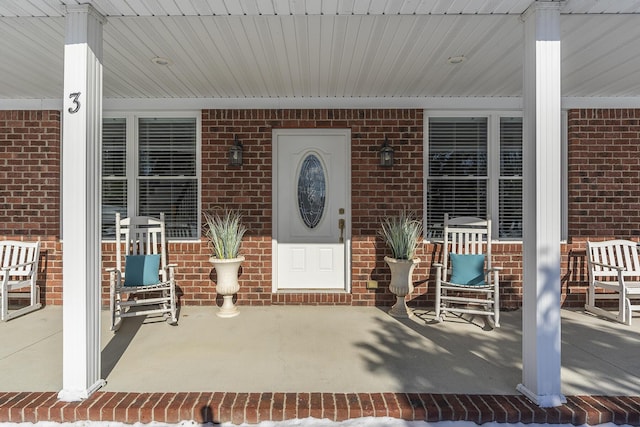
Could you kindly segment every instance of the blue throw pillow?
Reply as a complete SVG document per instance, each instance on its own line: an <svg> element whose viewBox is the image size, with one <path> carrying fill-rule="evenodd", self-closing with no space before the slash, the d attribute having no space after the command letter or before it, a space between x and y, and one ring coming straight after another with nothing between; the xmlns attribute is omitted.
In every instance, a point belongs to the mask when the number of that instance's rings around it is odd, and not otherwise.
<svg viewBox="0 0 640 427"><path fill-rule="evenodd" d="M449 282L454 284L467 285L485 285L484 276L484 268L485 254L459 254L451 253L450 256L452 270L452 274Z"/></svg>
<svg viewBox="0 0 640 427"><path fill-rule="evenodd" d="M159 283L159 278L160 254L155 254L153 255L126 255L125 278L124 286L142 286L151 285Z"/></svg>

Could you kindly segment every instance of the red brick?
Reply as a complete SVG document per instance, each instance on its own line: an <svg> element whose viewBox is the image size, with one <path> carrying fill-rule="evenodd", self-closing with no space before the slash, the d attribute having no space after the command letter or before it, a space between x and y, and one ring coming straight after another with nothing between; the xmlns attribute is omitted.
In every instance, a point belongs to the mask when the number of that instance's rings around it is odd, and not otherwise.
<svg viewBox="0 0 640 427"><path fill-rule="evenodd" d="M297 399L296 403L297 409L296 418L301 419L310 417L311 408L310 393L301 392L297 394Z"/></svg>
<svg viewBox="0 0 640 427"><path fill-rule="evenodd" d="M640 425L640 411L637 409L640 408L640 396L634 396L630 397L626 396L619 396L613 398L614 402L618 404L628 410L628 420L625 422L632 425Z"/></svg>
<svg viewBox="0 0 640 427"><path fill-rule="evenodd" d="M58 400L51 405L49 409L49 413L48 420L55 422L65 422L64 415L63 415L66 407L73 404L69 402L65 402Z"/></svg>
<svg viewBox="0 0 640 427"><path fill-rule="evenodd" d="M40 403L35 409L35 422L46 421L50 421L49 414L49 409L57 400L57 393L53 392L48 392L48 398Z"/></svg>
<svg viewBox="0 0 640 427"><path fill-rule="evenodd" d="M136 393L122 393L122 398L118 401L113 410L114 414L114 418L124 420L126 423L127 417L127 411L130 404L134 401L136 397Z"/></svg>
<svg viewBox="0 0 640 427"><path fill-rule="evenodd" d="M309 416L318 419L323 419L323 398L321 393L313 392L315 393L310 393L309 401L310 405Z"/></svg>
<svg viewBox="0 0 640 427"><path fill-rule="evenodd" d="M340 421L349 419L349 406L346 395L347 394L341 393L334 394L335 404L335 420Z"/></svg>
<svg viewBox="0 0 640 427"><path fill-rule="evenodd" d="M248 397L248 393L237 393L234 401L231 408L231 422L234 424L240 424L245 422L245 410L247 402Z"/></svg>
<svg viewBox="0 0 640 427"><path fill-rule="evenodd" d="M395 393L382 393L382 396L385 402L385 406L387 409L388 416L394 418L401 418L402 414L397 398Z"/></svg>
<svg viewBox="0 0 640 427"><path fill-rule="evenodd" d="M473 402L478 409L479 413L478 424L483 424L487 422L487 420L494 421L496 417L492 408L495 403L490 395L473 395L469 397L471 397Z"/></svg>
<svg viewBox="0 0 640 427"><path fill-rule="evenodd" d="M161 419L166 420L168 417L167 408L170 407L176 394L170 393L163 393L156 397L154 406L151 411L151 416L154 421Z"/></svg>
<svg viewBox="0 0 640 427"><path fill-rule="evenodd" d="M371 395L368 393L359 393L358 396L360 402L361 410L361 417L375 417L375 409L373 401Z"/></svg>
<svg viewBox="0 0 640 427"><path fill-rule="evenodd" d="M36 392L30 394L27 399L22 400L19 404L22 408L21 413L21 417L22 422L36 422L36 411L38 406L49 399L51 395L50 393L42 393Z"/></svg>
<svg viewBox="0 0 640 427"><path fill-rule="evenodd" d="M148 407L146 405L150 395L149 393L140 393L135 396L135 399L131 401L127 409L127 423L134 423L140 421L146 423L148 422L144 420L151 419L151 412L152 406Z"/></svg>
<svg viewBox="0 0 640 427"><path fill-rule="evenodd" d="M335 397L333 393L322 393L322 403L323 413L322 418L326 418L332 420L337 420L337 408L335 400Z"/></svg>
<svg viewBox="0 0 640 427"><path fill-rule="evenodd" d="M272 419L272 413L271 415L272 407L272 401L273 393L262 393L260 398L260 402L258 408L258 422Z"/></svg>
<svg viewBox="0 0 640 427"><path fill-rule="evenodd" d="M272 420L277 421L283 421L285 418L285 397L284 393L274 393L272 397L272 410L271 414Z"/></svg>
<svg viewBox="0 0 640 427"><path fill-rule="evenodd" d="M379 417L385 417L389 415L387 405L386 407L386 402L382 393L371 393L370 395L373 407L374 412L374 416Z"/></svg>
<svg viewBox="0 0 640 427"><path fill-rule="evenodd" d="M11 400L6 404L7 410L7 415L8 421L16 422L20 422L22 419L22 411L24 406L28 403L31 398L32 394L27 392L20 392L15 394Z"/></svg>
<svg viewBox="0 0 640 427"><path fill-rule="evenodd" d="M257 424L260 420L259 418L258 409L261 402L261 393L249 393L247 397L244 412L244 422L251 424Z"/></svg>

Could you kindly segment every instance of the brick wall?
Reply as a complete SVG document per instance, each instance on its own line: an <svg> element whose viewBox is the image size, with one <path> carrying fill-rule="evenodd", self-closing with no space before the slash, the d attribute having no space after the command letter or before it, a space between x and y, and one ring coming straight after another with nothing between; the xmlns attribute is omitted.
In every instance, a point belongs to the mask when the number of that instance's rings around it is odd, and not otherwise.
<svg viewBox="0 0 640 427"><path fill-rule="evenodd" d="M60 168L61 128L60 111L12 111L0 110L0 238L16 240L34 240L38 239L42 240L38 280L41 290L42 301L51 304L60 304L62 300L61 285L60 202L61 172Z"/></svg>
<svg viewBox="0 0 640 427"><path fill-rule="evenodd" d="M624 238L637 239L640 235L640 109L596 109L592 110L572 110L569 115L569 183L569 235L574 238L609 238L613 236Z"/></svg>
<svg viewBox="0 0 640 427"><path fill-rule="evenodd" d="M246 258L240 282L241 289L237 299L240 304L302 303L313 304L325 303L362 305L389 304L394 300L384 285L377 290L366 290L366 281L370 279L379 280L381 285L388 283L389 277L383 258L385 251L376 237L380 217L394 213L406 206L422 217L422 175L423 131L422 110L205 110L202 117L203 125L202 151L203 159L203 209L210 209L216 206L240 209L244 214L249 231L243 249ZM350 128L352 137L352 229L353 249L351 294L288 294L275 296L271 294L271 266L272 206L271 197L272 169L271 140L272 130L280 128ZM243 143L244 166L240 168L227 166L228 150L235 134ZM395 150L396 165L392 168L380 168L378 152L386 135ZM415 270L417 277L425 277L429 262L425 262ZM189 301L197 299L187 294L184 300ZM203 283L209 278L202 276Z"/></svg>
<svg viewBox="0 0 640 427"><path fill-rule="evenodd" d="M576 306L584 304L586 273L586 240L602 240L616 238L639 240L640 234L640 109L584 109L570 111L568 117L568 244L564 252L563 273L563 294L566 305Z"/></svg>
<svg viewBox="0 0 640 427"><path fill-rule="evenodd" d="M241 249L247 258L243 266L237 303L243 305L310 304L389 305L395 299L387 289L390 277L383 258L387 250L376 236L380 218L406 207L422 217L423 171L423 110L324 110L203 110L202 115L202 193L203 209L235 207L243 212L249 231ZM350 128L352 133L352 294L271 294L272 172L271 131L277 128L322 128ZM586 278L584 246L585 239L638 238L640 195L640 110L573 110L569 114L569 242L562 247L562 288L564 305L583 306ZM44 301L49 304L61 304L60 177L60 115L58 111L0 111L0 190L2 194L0 213L0 238L25 239L40 238L43 242L40 279ZM183 304L210 305L216 301L215 272L208 260L209 250L204 242L173 242L169 243L170 261L178 263L177 279ZM503 307L516 307L521 304L522 260L520 243L503 243L494 246L494 253L503 269L501 277ZM433 259L440 259L437 245L425 245L418 254L422 261L415 271L416 287L410 305L433 306ZM244 167L228 167L227 152L236 134L244 145ZM396 165L392 168L378 167L378 151L385 135L395 150ZM104 243L103 267L113 265L113 244ZM366 289L366 282L371 279L379 281L379 289ZM107 303L108 283L104 274L103 301Z"/></svg>
<svg viewBox="0 0 640 427"><path fill-rule="evenodd" d="M60 146L61 142L60 127L60 113L56 111L0 111L0 235L16 235L34 237L58 237L60 232Z"/></svg>

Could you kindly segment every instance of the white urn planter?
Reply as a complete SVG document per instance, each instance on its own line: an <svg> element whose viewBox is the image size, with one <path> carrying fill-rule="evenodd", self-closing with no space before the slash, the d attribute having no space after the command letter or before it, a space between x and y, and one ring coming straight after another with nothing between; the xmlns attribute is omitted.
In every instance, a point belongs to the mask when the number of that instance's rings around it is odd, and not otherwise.
<svg viewBox="0 0 640 427"><path fill-rule="evenodd" d="M238 292L240 287L238 281L238 272L241 264L245 259L244 255L236 258L226 259L222 259L211 257L210 261L213 265L216 271L217 278L216 285L216 292L223 296L223 303L217 315L220 317L227 318L237 316L239 311L233 300L233 296Z"/></svg>
<svg viewBox="0 0 640 427"><path fill-rule="evenodd" d="M413 316L413 312L406 305L405 297L411 293L414 288L412 280L412 275L413 271L420 261L420 259L416 258L409 260L401 259L397 259L386 256L384 259L390 269L391 273L391 280L389 288L397 297L397 301L392 307L389 312L390 315L397 318L409 318Z"/></svg>

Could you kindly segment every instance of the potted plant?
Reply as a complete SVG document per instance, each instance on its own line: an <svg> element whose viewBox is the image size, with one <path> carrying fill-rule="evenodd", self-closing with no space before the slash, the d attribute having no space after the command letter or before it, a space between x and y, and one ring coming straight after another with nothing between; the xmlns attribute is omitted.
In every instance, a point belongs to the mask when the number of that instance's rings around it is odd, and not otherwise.
<svg viewBox="0 0 640 427"><path fill-rule="evenodd" d="M241 264L245 258L239 254L240 247L246 228L242 223L242 216L238 211L228 210L222 215L204 212L205 224L205 236L208 240L213 254L210 260L216 271L217 278L216 285L216 292L223 296L223 303L217 315L221 317L232 317L238 315L239 311L233 302L233 295L239 291L238 272Z"/></svg>
<svg viewBox="0 0 640 427"><path fill-rule="evenodd" d="M383 218L379 233L386 244L391 250L392 258L386 255L384 259L391 271L391 278L390 289L398 299L389 312L393 317L406 318L411 317L413 314L406 305L405 297L413 291L412 272L420 260L415 255L423 230L422 223L414 217L413 213L403 210L399 215Z"/></svg>

